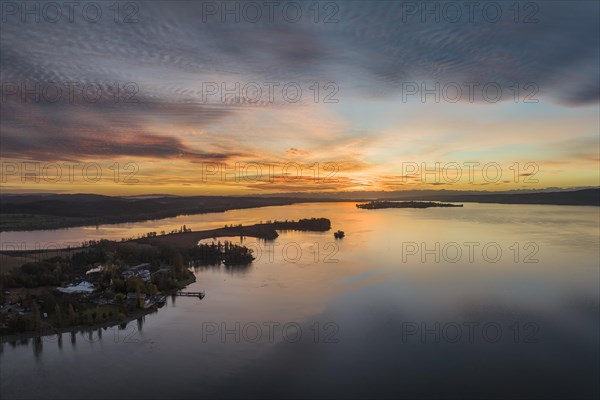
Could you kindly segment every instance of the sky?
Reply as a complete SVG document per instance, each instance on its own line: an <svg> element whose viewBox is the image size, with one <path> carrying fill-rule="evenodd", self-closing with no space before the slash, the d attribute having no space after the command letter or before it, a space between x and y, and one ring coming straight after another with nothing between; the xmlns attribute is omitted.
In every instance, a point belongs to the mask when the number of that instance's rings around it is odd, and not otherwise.
<svg viewBox="0 0 600 400"><path fill-rule="evenodd" d="M2 1L0 33L0 149L3 193L51 192L126 195L157 193L184 195L246 194L334 191L439 189L456 190L504 190L599 186L600 10L598 1L480 2L366 1L280 2L106 1L68 3Z"/></svg>

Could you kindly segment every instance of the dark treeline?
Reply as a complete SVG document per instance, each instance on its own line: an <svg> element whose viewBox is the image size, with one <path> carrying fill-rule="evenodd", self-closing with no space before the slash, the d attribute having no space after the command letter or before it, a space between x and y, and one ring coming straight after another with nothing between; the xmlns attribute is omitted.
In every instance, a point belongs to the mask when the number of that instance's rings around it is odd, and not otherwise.
<svg viewBox="0 0 600 400"><path fill-rule="evenodd" d="M309 231L327 231L331 229L331 223L329 219L325 218L311 218L307 219L301 219L297 221L287 221L289 220L281 221L267 221L266 225L270 225L273 229L280 230L286 230Z"/></svg>
<svg viewBox="0 0 600 400"><path fill-rule="evenodd" d="M150 272L154 273L167 265L173 272L166 276L162 274L153 280L160 290L164 290L177 287L176 281L188 278L187 266L191 264L216 264L222 262L226 264L246 264L255 260L248 248L227 242L214 245L201 245L188 248L166 245L154 245L143 243L101 240L96 242L90 242L86 248L78 252L74 252L69 256L58 256L39 261L26 263L19 268L3 273L1 286L8 288L36 288L42 286L60 286L73 281L88 279L86 272L95 266L102 265L106 267L97 283L102 288L106 288L112 280L113 288L118 292L126 292L126 286L119 275L122 271L133 265L144 263L150 263Z"/></svg>
<svg viewBox="0 0 600 400"><path fill-rule="evenodd" d="M240 232L242 236L244 231L253 236L268 240L275 240L278 236L277 230L315 231L320 232L331 230L331 223L329 219L325 218L309 218L307 219L301 219L297 221L276 221L269 221L246 227L237 227L243 230Z"/></svg>
<svg viewBox="0 0 600 400"><path fill-rule="evenodd" d="M190 250L190 255L195 265L217 265L222 263L226 265L243 265L250 264L255 258L252 254L251 250L244 246L237 245L226 241L223 243L219 242L210 244L200 244L195 248Z"/></svg>

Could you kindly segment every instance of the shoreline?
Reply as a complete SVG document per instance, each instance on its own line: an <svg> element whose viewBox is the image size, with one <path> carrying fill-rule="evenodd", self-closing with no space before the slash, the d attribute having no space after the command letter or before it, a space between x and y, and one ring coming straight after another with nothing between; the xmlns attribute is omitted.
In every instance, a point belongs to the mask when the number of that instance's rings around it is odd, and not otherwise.
<svg viewBox="0 0 600 400"><path fill-rule="evenodd" d="M23 212L21 213L0 213L6 216L16 215L32 217L48 217L55 218L55 220L45 224L43 228L33 229L23 228L19 226L9 225L0 229L0 233L7 232L28 232L42 230L51 230L75 228L108 225L116 225L160 220L188 216L219 213L223 213L229 211L271 207L286 206L298 204L313 203L326 203L349 202L354 200L342 199L298 198L278 197L274 198L267 197L263 198L258 198L263 201L259 204L240 204L233 206L222 207L217 209L195 210L177 210L169 212L162 211L156 215L132 216L124 216L118 219L112 218L108 219L100 217L69 217L61 215L36 214ZM251 197L241 197L241 199L256 199Z"/></svg>
<svg viewBox="0 0 600 400"><path fill-rule="evenodd" d="M234 237L238 236L251 237L266 240L270 240L275 239L278 235L276 231L281 230L313 230L309 228L300 227L301 220L299 221L261 223L243 226L226 227L203 230L172 233L168 233L164 235L150 236L121 241L115 240L111 242L124 243L139 243L155 245L165 244L180 247L191 247L197 245L199 240L223 237ZM0 255L14 256L13 257L47 253L47 250L9 250L7 251L0 251ZM60 249L53 249L51 250L57 252L64 251L77 251L84 250L91 247L80 246ZM284 228L283 224L291 225Z"/></svg>
<svg viewBox="0 0 600 400"><path fill-rule="evenodd" d="M153 313L158 313L163 306L158 306L154 305L145 309L136 309L136 312L131 315L126 316L123 320L112 320L86 325L78 325L66 327L41 329L37 331L30 331L18 333L12 333L8 335L0 335L0 344L8 343L20 340L41 338L46 336L61 335L65 333L75 333L92 331L104 328L108 328L129 323L140 318ZM197 280L193 272L190 278L180 282L178 289L172 290L161 295L165 296L171 296L179 290L181 290L193 283Z"/></svg>
<svg viewBox="0 0 600 400"><path fill-rule="evenodd" d="M51 230L106 225L113 225L151 221L187 216L226 212L227 211L270 207L287 206L296 204L315 203L326 203L382 201L437 201L448 202L505 204L577 206L600 206L599 192L597 187L562 191L543 191L527 193L486 192L478 193L430 193L419 195L409 194L405 196L399 195L382 195L378 193L371 194L367 193L363 196L352 194L346 198L316 197L311 198L279 196L274 197L232 196L214 196L214 199L223 198L241 200L252 200L246 204L242 204L219 206L211 205L201 209L194 205L169 211L155 211L145 215L122 215L118 217L106 218L106 216L91 216L49 215L41 213L34 213L25 211L2 213L6 216L50 217L54 221L45 221L43 228L31 229L16 225L1 226L0 232L26 232L42 230ZM4 205L12 203L4 198L0 203ZM203 200L212 197L206 195Z"/></svg>
<svg viewBox="0 0 600 400"><path fill-rule="evenodd" d="M153 307L140 310L133 315L127 316L125 319L116 321L106 321L89 325L78 325L69 327L57 328L51 328L35 331L31 331L0 336L0 343L7 343L27 339L27 340L56 335L61 335L65 333L74 333L94 331L95 330L117 326L123 324L127 324L142 317L155 312L158 312L159 308Z"/></svg>

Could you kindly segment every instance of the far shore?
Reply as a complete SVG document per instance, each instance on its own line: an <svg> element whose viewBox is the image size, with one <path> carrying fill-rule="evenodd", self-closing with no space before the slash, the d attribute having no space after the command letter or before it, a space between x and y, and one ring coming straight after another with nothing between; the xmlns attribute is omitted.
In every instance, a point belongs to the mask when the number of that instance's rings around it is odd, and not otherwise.
<svg viewBox="0 0 600 400"><path fill-rule="evenodd" d="M585 206L600 206L600 188L589 188L569 191L545 191L525 193L489 192L464 192L448 190L415 192L382 192L316 193L310 196L298 194L256 197L248 196L209 196L133 198L93 195L10 195L0 196L1 215L0 232L43 230L139 222L184 216L274 206L283 206L304 203L390 201L435 201L469 203L523 204Z"/></svg>

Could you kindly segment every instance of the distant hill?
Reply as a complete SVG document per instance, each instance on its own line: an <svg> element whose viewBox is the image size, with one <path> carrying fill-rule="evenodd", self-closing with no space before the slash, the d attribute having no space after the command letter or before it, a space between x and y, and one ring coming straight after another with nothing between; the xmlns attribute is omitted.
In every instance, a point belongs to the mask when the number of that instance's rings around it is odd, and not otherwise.
<svg viewBox="0 0 600 400"><path fill-rule="evenodd" d="M473 194L463 195L459 194L447 195L431 195L430 199L445 201L452 201L490 203L515 204L536 204L559 205L575 205L600 206L600 189L582 189L584 190L553 192L527 193L507 194Z"/></svg>
<svg viewBox="0 0 600 400"><path fill-rule="evenodd" d="M12 195L0 197L0 231L43 229L51 229L67 227L129 222L172 217L180 215L188 215L257 207L287 205L299 202L324 201L332 201L305 199L218 196L168 197L117 197L79 194L29 195Z"/></svg>
<svg viewBox="0 0 600 400"><path fill-rule="evenodd" d="M390 191L360 191L338 192L315 192L299 193L301 192L268 194L258 195L261 197L283 197L306 198L312 198L316 197L330 199L337 199L341 198L351 200L428 200L442 198L454 198L458 196L495 196L552 193L573 193L585 190L600 190L600 188L591 187L583 187L581 188L550 188L534 190L527 189L500 191L478 191L474 190L466 191L441 189L439 190L412 190Z"/></svg>
<svg viewBox="0 0 600 400"><path fill-rule="evenodd" d="M129 197L118 197L89 194L44 194L4 195L0 196L0 231L16 230L49 229L77 226L129 222L172 217L179 215L188 215L258 207L287 205L296 203L350 201L389 200L408 200L518 204L534 204L596 206L600 206L600 188L578 190L525 193L500 192L422 191L388 192L320 193L313 193L309 196L295 197L281 195L277 197L267 196L191 196L186 197L153 195Z"/></svg>

